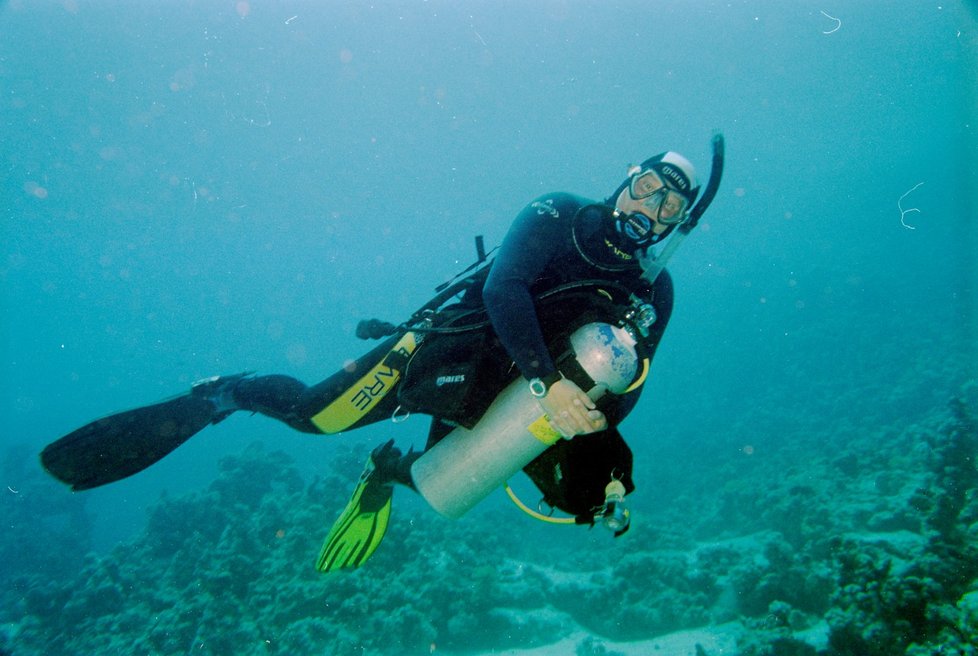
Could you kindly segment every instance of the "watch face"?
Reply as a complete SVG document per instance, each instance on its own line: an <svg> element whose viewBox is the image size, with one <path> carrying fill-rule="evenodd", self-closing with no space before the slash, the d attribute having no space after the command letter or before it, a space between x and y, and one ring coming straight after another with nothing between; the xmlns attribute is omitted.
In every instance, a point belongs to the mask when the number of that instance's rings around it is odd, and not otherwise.
<svg viewBox="0 0 978 656"><path fill-rule="evenodd" d="M532 395L538 398L541 398L545 396L548 390L546 384L539 378L534 378L529 381L529 388Z"/></svg>

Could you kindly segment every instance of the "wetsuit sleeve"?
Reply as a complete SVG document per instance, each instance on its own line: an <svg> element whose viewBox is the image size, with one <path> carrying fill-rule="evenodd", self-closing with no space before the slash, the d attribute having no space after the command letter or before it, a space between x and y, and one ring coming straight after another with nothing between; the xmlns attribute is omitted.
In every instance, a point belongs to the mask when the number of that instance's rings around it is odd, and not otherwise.
<svg viewBox="0 0 978 656"><path fill-rule="evenodd" d="M566 249L573 211L556 196L542 198L527 206L517 217L501 245L483 291L483 298L488 315L497 335L525 378L545 377L556 372L556 367L549 353L537 318L531 288L551 262Z"/></svg>

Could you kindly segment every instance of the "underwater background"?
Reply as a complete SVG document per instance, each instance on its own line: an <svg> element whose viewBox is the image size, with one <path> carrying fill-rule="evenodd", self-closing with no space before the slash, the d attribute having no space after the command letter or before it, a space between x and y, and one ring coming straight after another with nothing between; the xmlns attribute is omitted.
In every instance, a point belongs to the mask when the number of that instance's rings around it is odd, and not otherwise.
<svg viewBox="0 0 978 656"><path fill-rule="evenodd" d="M150 2L0 0L0 330L4 349L0 382L0 654L37 654L677 654L917 655L978 653L978 311L976 9L975 2L516 2ZM370 347L353 336L359 319L402 320L475 257L474 235L495 247L522 206L544 192L569 191L600 200L615 190L630 164L670 148L692 159L706 180L712 131L726 135L727 163L720 194L671 264L677 303L641 402L621 428L636 457L632 531L617 540L601 528L548 527L522 514L499 492L459 522L442 519L409 492L398 489L389 537L364 569L322 577L313 568L322 539L344 505L370 448L393 436L402 448L425 443L424 418L332 436L304 436L266 418L239 414L204 431L148 471L103 488L73 494L42 472L36 456L45 444L95 418L180 393L200 377L254 370L319 381ZM529 482L512 483L533 506Z"/></svg>

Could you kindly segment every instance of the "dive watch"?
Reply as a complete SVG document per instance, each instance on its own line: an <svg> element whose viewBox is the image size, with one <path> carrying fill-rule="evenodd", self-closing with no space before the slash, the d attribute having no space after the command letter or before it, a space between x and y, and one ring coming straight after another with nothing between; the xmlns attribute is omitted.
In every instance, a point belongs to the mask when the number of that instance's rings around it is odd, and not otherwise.
<svg viewBox="0 0 978 656"><path fill-rule="evenodd" d="M544 398L553 384L562 379L562 377L559 371L556 371L542 378L536 377L529 381L529 389L531 394L537 398Z"/></svg>

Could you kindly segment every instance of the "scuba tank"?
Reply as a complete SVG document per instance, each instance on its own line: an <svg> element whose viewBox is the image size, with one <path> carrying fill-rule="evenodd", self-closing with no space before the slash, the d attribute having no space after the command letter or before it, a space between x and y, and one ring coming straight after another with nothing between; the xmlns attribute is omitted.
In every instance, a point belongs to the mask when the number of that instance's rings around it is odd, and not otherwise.
<svg viewBox="0 0 978 656"><path fill-rule="evenodd" d="M503 487L506 481L562 437L548 422L537 400L529 392L525 381L518 379L502 391L471 430L459 426L414 462L410 471L417 491L440 514L453 519L459 518L495 489ZM594 381L587 393L594 401L608 392L620 394L628 390L638 372L639 362L634 339L624 328L597 322L580 327L570 337L571 348L579 366L592 381L573 381L582 386Z"/></svg>

